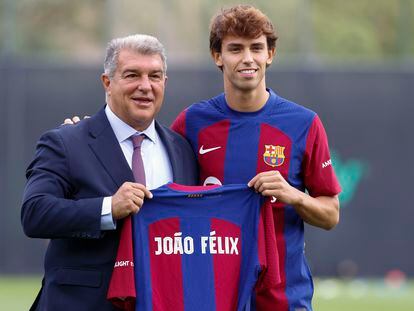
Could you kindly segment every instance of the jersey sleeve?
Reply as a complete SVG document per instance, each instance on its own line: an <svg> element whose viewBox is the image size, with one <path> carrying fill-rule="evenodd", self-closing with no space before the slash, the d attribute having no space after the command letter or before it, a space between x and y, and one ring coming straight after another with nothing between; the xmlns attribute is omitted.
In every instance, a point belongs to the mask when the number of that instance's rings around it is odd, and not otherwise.
<svg viewBox="0 0 414 311"><path fill-rule="evenodd" d="M309 130L306 143L306 147L304 155L303 164L304 180L305 186L311 196L315 197L320 196L333 196L339 194L341 190L339 183L337 179L332 165L327 136L321 121L318 116L315 116Z"/></svg>
<svg viewBox="0 0 414 311"><path fill-rule="evenodd" d="M179 134L184 137L186 137L186 116L187 108L180 113L174 121L171 126L171 129Z"/></svg>
<svg viewBox="0 0 414 311"><path fill-rule="evenodd" d="M278 303L279 299L277 288L281 281L279 266L279 256L277 248L276 238L273 217L273 210L269 199L266 199L261 208L261 214L259 226L259 259L261 267L261 272L255 288L256 298L255 296L257 310L274 310L274 306Z"/></svg>
<svg viewBox="0 0 414 311"><path fill-rule="evenodd" d="M130 311L134 311L135 309L136 292L134 270L132 223L131 217L127 217L124 221L121 231L119 244L114 267L111 278L107 295L107 299L111 301L113 305L121 310Z"/></svg>

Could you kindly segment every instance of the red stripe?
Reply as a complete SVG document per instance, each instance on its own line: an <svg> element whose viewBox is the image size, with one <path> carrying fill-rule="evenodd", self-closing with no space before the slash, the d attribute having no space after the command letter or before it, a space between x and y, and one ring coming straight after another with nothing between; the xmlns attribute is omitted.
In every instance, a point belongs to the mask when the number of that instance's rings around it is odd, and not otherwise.
<svg viewBox="0 0 414 311"><path fill-rule="evenodd" d="M291 152L291 140L285 133L278 129L267 124L262 124L260 131L260 137L258 150L258 154L257 173L267 171L276 170L280 172L286 180L288 177L290 160ZM264 154L266 150L266 145L285 147L284 148L283 154L285 158L282 164L278 166L272 166L266 163L264 159Z"/></svg>
<svg viewBox="0 0 414 311"><path fill-rule="evenodd" d="M291 152L291 140L285 133L278 129L267 124L262 124L261 126L258 153L257 173L274 170L279 171L286 180L288 177ZM271 297L277 297L277 304L271 309L275 311L283 311L288 310L288 303L285 291L286 289L286 272L285 268L286 256L286 243L284 237L284 204L276 201L276 203L272 204L273 210L274 225L276 236L277 250L279 257L279 269L281 282L279 286L272 289ZM265 162L264 155L266 149L265 145L277 146L284 147L283 154L285 158L281 165L273 167ZM256 291L256 297L257 305L267 305L266 296L261 296L260 292Z"/></svg>
<svg viewBox="0 0 414 311"><path fill-rule="evenodd" d="M132 229L132 221L130 216L125 218L121 229L120 240L116 257L115 266L113 270L108 290L107 297L115 306L121 309L130 311L135 309L136 292L135 287L133 250Z"/></svg>
<svg viewBox="0 0 414 311"><path fill-rule="evenodd" d="M272 310L277 311L283 311L288 310L288 302L286 294L286 274L285 270L286 264L286 245L284 237L284 208L277 208L273 207L273 213L277 247L279 256L279 263L280 279L281 281L280 286L274 288L272 296L277 297L278 305Z"/></svg>
<svg viewBox="0 0 414 311"><path fill-rule="evenodd" d="M265 200L267 201L261 206L258 236L258 255L261 266L265 269L264 275L260 277L260 281L258 282L258 286L269 287L273 287L277 286L281 283L279 267L279 258L275 233L273 214L273 209L269 200Z"/></svg>
<svg viewBox="0 0 414 311"><path fill-rule="evenodd" d="M165 311L166 310L175 310L179 311L184 310L184 302L181 255L172 253L172 254L161 253L160 255L156 255L158 244L155 239L157 237L163 238L167 237L172 239L172 249L174 244L174 234L181 231L180 230L179 218L170 218L153 223L149 227L149 235L151 275L152 298L153 310Z"/></svg>
<svg viewBox="0 0 414 311"><path fill-rule="evenodd" d="M230 222L219 219L212 219L211 224L211 230L216 232L215 236L223 238L221 242L221 251L226 249L224 237L228 237L237 238L238 240L237 246L238 254L233 253L221 254L218 253L213 255L214 272L215 282L215 291L216 311L228 311L237 309L239 281L240 277L241 253L241 235L240 228L236 225ZM220 249L217 239L217 248Z"/></svg>
<svg viewBox="0 0 414 311"><path fill-rule="evenodd" d="M200 181L203 185L208 177L214 177L220 181L222 185L224 181L224 167L228 135L230 126L230 120L223 120L201 130L198 136L198 159L200 171ZM207 153L200 152L201 147ZM220 147L219 148L211 151L208 149Z"/></svg>
<svg viewBox="0 0 414 311"><path fill-rule="evenodd" d="M314 119L309 131L306 142L306 146L303 163L304 177L304 181L309 194L314 197L321 196L333 196L341 192L341 188L335 174L332 164L323 167L322 164L331 159L326 132L318 116L317 115Z"/></svg>
<svg viewBox="0 0 414 311"><path fill-rule="evenodd" d="M186 137L186 116L187 108L180 113L174 121L171 126L171 129L176 132L185 137Z"/></svg>

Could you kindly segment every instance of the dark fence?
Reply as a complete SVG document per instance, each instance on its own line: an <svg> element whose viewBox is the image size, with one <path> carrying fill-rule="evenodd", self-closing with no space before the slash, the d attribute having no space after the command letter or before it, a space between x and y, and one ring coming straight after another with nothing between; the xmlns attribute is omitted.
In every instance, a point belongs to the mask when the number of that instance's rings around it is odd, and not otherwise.
<svg viewBox="0 0 414 311"><path fill-rule="evenodd" d="M349 71L313 69L300 70L279 68L275 65L267 75L268 85L281 95L317 111L325 125L335 157L334 163L344 189L342 196L341 222L333 231L328 232L307 226L306 231L306 250L311 267L316 275L339 275L381 276L391 269L399 269L409 275L414 276L413 220L414 214L410 190L414 179L414 166L411 161L414 149L411 136L414 131L414 72L384 69ZM36 142L42 132L58 125L67 116L92 114L104 105L104 93L99 81L100 69L96 67L64 66L33 66L2 63L0 67L0 178L1 215L0 238L0 273L36 273L42 271L42 263L47 241L30 239L24 236L20 223L20 202L25 181L24 172L33 155ZM180 110L195 101L211 97L222 91L222 80L220 72L213 67L211 69L199 68L179 70L173 68L169 71L165 103L158 119L169 125Z"/></svg>

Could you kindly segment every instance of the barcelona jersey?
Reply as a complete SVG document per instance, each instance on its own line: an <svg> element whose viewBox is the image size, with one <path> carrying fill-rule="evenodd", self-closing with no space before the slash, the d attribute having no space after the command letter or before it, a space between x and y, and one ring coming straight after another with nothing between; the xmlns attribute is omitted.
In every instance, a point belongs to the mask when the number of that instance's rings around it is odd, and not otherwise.
<svg viewBox="0 0 414 311"><path fill-rule="evenodd" d="M278 170L289 184L302 191L306 191L312 196L333 196L341 191L331 163L327 138L324 128L318 116L313 111L285 99L268 89L269 99L258 112L239 112L231 109L227 104L224 94L192 105L182 112L173 123L172 129L186 137L197 155L200 172L200 183L205 185L212 184L235 184L246 183L258 173L271 170ZM312 278L304 254L304 223L292 206L286 205L272 198L274 222L280 260L280 267L282 282L275 293L279 300L272 310L312 310L311 301L313 293ZM261 294L257 292L256 302L260 304Z"/></svg>
<svg viewBox="0 0 414 311"><path fill-rule="evenodd" d="M124 310L143 310L178 311L183 310L216 311L247 310L255 310L250 307L250 298L255 289L263 293L268 301L275 302L274 290L280 282L278 258L272 210L269 200L256 193L245 185L211 186L204 187L184 186L176 184L168 184L152 191L153 198L145 202L138 214L132 216L132 227L124 224L116 261L108 292L108 298L118 307Z"/></svg>

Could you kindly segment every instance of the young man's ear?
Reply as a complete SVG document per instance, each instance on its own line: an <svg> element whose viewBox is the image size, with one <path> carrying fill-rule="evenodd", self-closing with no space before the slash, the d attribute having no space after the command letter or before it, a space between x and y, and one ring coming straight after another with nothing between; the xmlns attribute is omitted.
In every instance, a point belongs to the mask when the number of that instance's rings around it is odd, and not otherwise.
<svg viewBox="0 0 414 311"><path fill-rule="evenodd" d="M212 57L217 67L219 67L221 70L223 65L222 60L221 53L219 52L214 51L212 52L211 53Z"/></svg>
<svg viewBox="0 0 414 311"><path fill-rule="evenodd" d="M275 47L273 48L268 50L268 58L266 62L267 66L267 67L271 65L275 56L276 56L276 49Z"/></svg>

